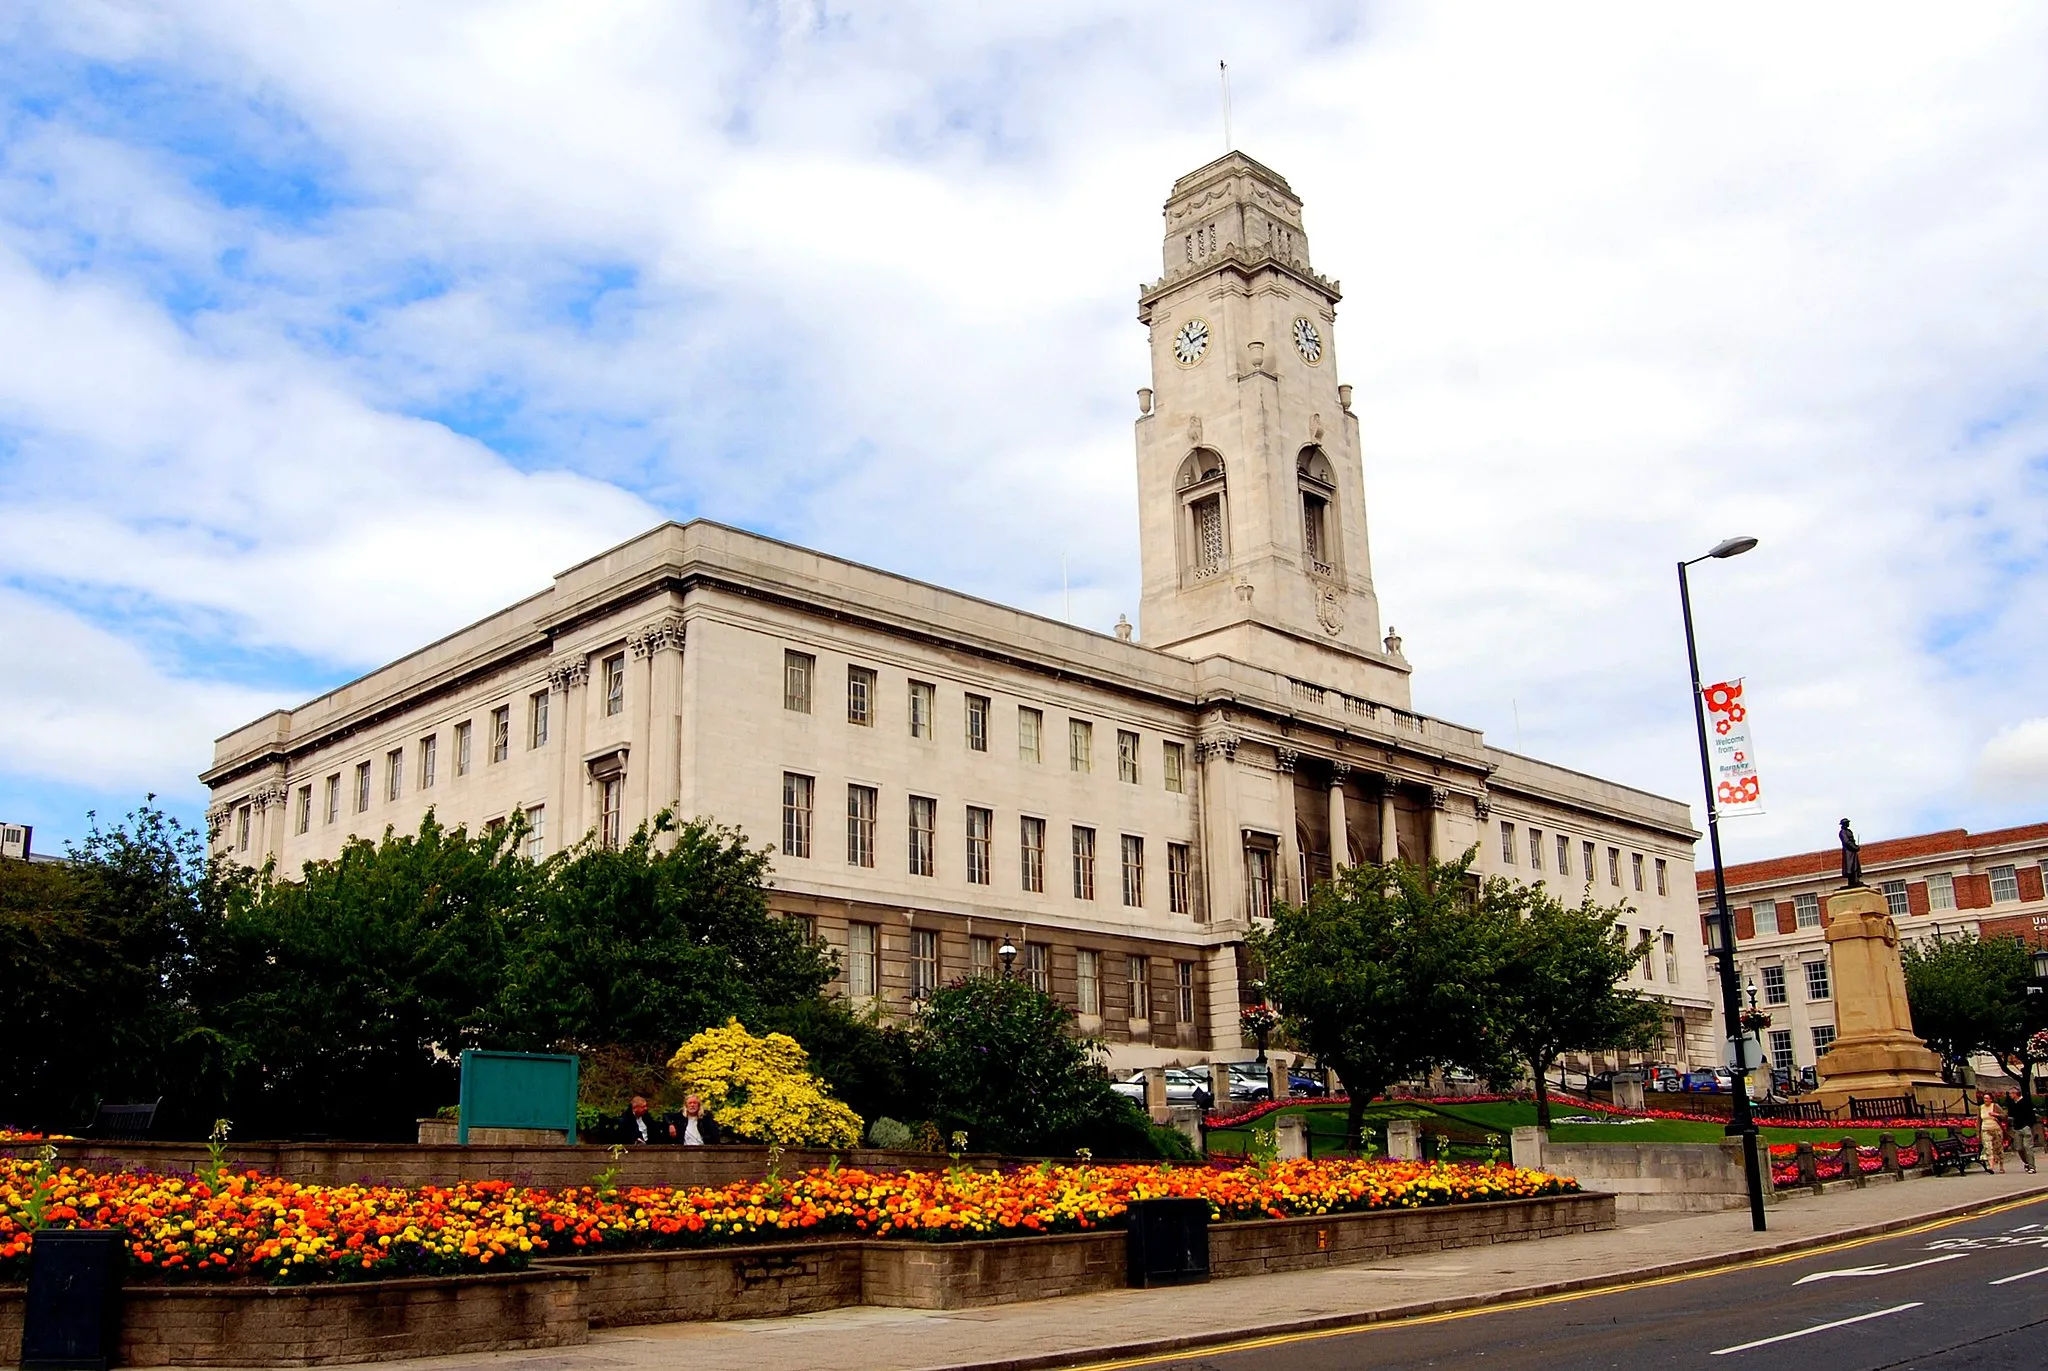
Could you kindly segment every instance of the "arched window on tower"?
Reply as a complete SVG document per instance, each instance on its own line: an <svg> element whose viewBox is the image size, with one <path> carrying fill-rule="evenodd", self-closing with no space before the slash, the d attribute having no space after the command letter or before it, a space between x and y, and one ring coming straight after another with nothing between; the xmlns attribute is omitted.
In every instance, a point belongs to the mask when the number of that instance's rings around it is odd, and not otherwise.
<svg viewBox="0 0 2048 1371"><path fill-rule="evenodd" d="M1229 561L1227 497L1223 458L1213 450L1202 448L1194 450L1182 463L1176 483L1180 514L1181 561L1184 583L1221 575Z"/></svg>
<svg viewBox="0 0 2048 1371"><path fill-rule="evenodd" d="M1334 577L1341 565L1337 492L1333 468L1320 447L1311 446L1301 451L1297 463L1303 545L1306 569L1317 576Z"/></svg>

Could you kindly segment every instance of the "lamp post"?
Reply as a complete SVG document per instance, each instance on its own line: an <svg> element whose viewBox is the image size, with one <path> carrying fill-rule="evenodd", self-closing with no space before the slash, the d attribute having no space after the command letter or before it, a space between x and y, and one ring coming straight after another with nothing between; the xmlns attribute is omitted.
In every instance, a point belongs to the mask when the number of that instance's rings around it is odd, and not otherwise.
<svg viewBox="0 0 2048 1371"><path fill-rule="evenodd" d="M1002 962L1004 979L1013 979L1013 963L1019 951L1007 937L998 950L998 954Z"/></svg>
<svg viewBox="0 0 2048 1371"><path fill-rule="evenodd" d="M1732 557L1753 549L1758 543L1752 536L1725 539L1704 555L1677 564L1677 569L1706 805L1707 822L1715 882L1714 949L1717 958L1723 1011L1732 1053L1733 1101L1727 1135L1741 1138L1753 1230L1760 1232L1766 1229L1763 1182L1759 1156L1758 1133L1748 1097L1747 1074L1740 1023L1741 1003L1734 953L1735 933L1727 896L1705 714L1690 605L1687 567L1702 561Z"/></svg>

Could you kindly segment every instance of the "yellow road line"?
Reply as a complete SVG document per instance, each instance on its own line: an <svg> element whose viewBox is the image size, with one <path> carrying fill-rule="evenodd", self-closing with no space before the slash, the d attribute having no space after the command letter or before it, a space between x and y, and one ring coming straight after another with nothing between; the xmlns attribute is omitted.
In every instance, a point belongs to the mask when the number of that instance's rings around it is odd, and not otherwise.
<svg viewBox="0 0 2048 1371"><path fill-rule="evenodd" d="M1197 1355L1230 1354L1385 1329L1409 1328L1593 1298L1620 1292L1650 1289L1745 1269L1775 1265L1905 1237L1988 1217L2043 1201L2044 1196L2037 1194L1966 1214L1933 1220L1910 1227L1755 1259L1734 1258L1721 1265L1639 1281L1620 1280L1596 1287L1423 1315L1250 1338L1124 1359L1081 1364L1073 1371L1113 1371L1161 1364Z"/></svg>

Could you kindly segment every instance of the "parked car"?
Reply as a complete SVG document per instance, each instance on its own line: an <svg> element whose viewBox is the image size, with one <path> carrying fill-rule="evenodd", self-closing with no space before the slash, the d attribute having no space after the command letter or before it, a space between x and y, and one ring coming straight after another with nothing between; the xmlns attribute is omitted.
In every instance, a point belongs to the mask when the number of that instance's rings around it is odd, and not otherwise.
<svg viewBox="0 0 2048 1371"><path fill-rule="evenodd" d="M1196 1104L1198 1092L1205 1098L1210 1094L1210 1083L1206 1073L1180 1068L1168 1068L1165 1073L1166 1098L1169 1105ZM1142 1104L1146 1098L1145 1074L1140 1070L1127 1079L1111 1083L1114 1090Z"/></svg>
<svg viewBox="0 0 2048 1371"><path fill-rule="evenodd" d="M1672 1065L1658 1065L1647 1070L1644 1084L1646 1090L1669 1092L1679 1092L1682 1086L1682 1074Z"/></svg>
<svg viewBox="0 0 2048 1371"><path fill-rule="evenodd" d="M1681 1089L1686 1092L1711 1093L1726 1091L1730 1086L1723 1081L1723 1073L1715 1070L1701 1069L1686 1072L1681 1081Z"/></svg>

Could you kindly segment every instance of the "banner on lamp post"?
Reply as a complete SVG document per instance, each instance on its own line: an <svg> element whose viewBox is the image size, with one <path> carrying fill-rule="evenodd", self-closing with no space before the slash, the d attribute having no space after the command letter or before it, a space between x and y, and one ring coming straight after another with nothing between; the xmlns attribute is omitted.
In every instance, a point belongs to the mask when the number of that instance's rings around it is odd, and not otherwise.
<svg viewBox="0 0 2048 1371"><path fill-rule="evenodd" d="M1702 687L1707 722L1717 812L1724 816L1762 813L1760 785L1743 682L1740 678Z"/></svg>

